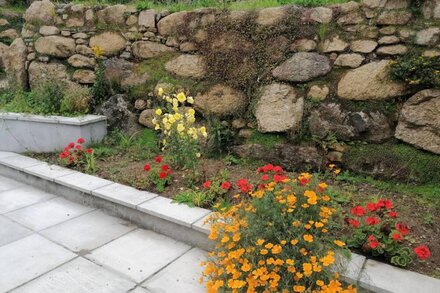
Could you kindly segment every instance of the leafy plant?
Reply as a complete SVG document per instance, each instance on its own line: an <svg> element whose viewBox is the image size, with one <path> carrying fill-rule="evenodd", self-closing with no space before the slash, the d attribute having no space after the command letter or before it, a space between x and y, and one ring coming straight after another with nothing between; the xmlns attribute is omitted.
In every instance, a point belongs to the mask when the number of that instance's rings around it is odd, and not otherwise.
<svg viewBox="0 0 440 293"><path fill-rule="evenodd" d="M191 207L195 206L200 207L208 207L212 204L213 198L211 198L212 193L209 193L198 190L187 190L181 192L174 197L174 201L180 203L186 204Z"/></svg>
<svg viewBox="0 0 440 293"><path fill-rule="evenodd" d="M392 79L398 81L404 81L410 85L419 87L424 88L440 87L440 56L432 57L419 56L407 55L393 62L391 66L390 74Z"/></svg>
<svg viewBox="0 0 440 293"><path fill-rule="evenodd" d="M105 69L102 57L103 51L98 45L92 48L94 54L97 61L97 68L95 72L96 77L93 85L91 88L91 93L92 97L90 105L92 109L94 109L105 101L111 93L110 90L111 89L110 85L105 77Z"/></svg>
<svg viewBox="0 0 440 293"><path fill-rule="evenodd" d="M281 167L269 164L258 169L261 174L261 181L251 186L245 179L237 182L241 194L235 197L243 199L228 210L223 209L213 214L209 221L211 225L210 239L215 241L216 245L211 253L208 262L204 263L205 268L204 275L208 292L343 292L357 292L351 285L346 289L331 270L336 262L336 254L344 251L345 243L332 237L330 231L334 226L334 215L336 210L329 197L325 194L326 184L317 182L310 174L304 173L294 179L287 178Z"/></svg>
<svg viewBox="0 0 440 293"><path fill-rule="evenodd" d="M156 109L156 116L152 121L155 126L155 129L161 131L161 141L163 146L163 150L166 150L173 163L181 168L186 168L191 169L195 167L200 156L200 141L201 137L207 137L207 132L205 126L197 127L193 126L196 122L195 111L191 106L193 102L193 97L188 97L182 92L169 96L163 94L163 90L159 89L159 94L166 103L164 107Z"/></svg>
<svg viewBox="0 0 440 293"><path fill-rule="evenodd" d="M84 148L83 145L85 142L85 138L79 138L76 143L70 142L63 150L59 155L59 160L60 164L69 167L75 168L88 173L94 173L96 170L96 162L94 154L94 150L91 148Z"/></svg>
<svg viewBox="0 0 440 293"><path fill-rule="evenodd" d="M375 256L382 256L396 266L405 267L412 263L413 259L413 254L410 248L407 246L410 229L407 224L400 221L398 217L398 213L394 211L392 201L388 199L381 199L376 202L370 202L363 206L358 205L351 209L351 217L347 217L345 221L352 229L352 234L347 239L347 244L351 247L360 249L366 253ZM427 259L430 254L429 250L426 246L422 245L414 249L414 253L421 259Z"/></svg>
<svg viewBox="0 0 440 293"><path fill-rule="evenodd" d="M207 142L208 148L211 154L219 154L224 153L233 142L234 140L234 133L228 126L224 124L219 120L215 118L208 119L209 130L209 134Z"/></svg>

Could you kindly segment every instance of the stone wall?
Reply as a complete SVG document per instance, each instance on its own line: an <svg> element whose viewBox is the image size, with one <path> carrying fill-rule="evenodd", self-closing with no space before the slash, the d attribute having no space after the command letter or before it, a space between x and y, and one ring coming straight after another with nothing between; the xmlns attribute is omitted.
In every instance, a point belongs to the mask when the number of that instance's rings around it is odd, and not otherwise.
<svg viewBox="0 0 440 293"><path fill-rule="evenodd" d="M150 10L141 11L122 5L103 7L88 7L83 5L55 4L48 1L34 1L24 15L25 23L20 38L16 39L7 53L4 64L9 75L24 87L33 87L46 78L63 79L91 86L95 79L96 60L92 48L96 46L103 50L106 75L124 89L150 84L144 97L136 102L136 108L141 112L140 123L149 126L153 110L148 109L155 101L146 95L156 87L150 81L161 82L162 87L180 86L195 96L195 108L205 116L215 116L233 128L240 137L248 137L253 129L263 133L287 133L291 140L299 140L304 133L324 141L330 136L339 141L362 141L382 143L396 138L440 155L440 94L436 89L420 93L404 102L416 92L405 84L391 81L388 74L390 62L411 50L425 56L440 56L440 0L425 1L419 10L412 9L408 0L364 0L325 7L310 8L289 6L249 11L236 11L228 12L212 9L173 13ZM329 159L338 161L340 149L336 147ZM154 80L156 75L165 70L165 80ZM155 69L150 60L159 60Z"/></svg>

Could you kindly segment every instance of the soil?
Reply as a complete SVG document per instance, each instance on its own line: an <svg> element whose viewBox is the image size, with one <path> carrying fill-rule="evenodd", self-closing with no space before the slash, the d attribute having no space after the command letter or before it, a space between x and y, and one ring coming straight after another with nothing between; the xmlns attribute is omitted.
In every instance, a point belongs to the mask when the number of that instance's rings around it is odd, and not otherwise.
<svg viewBox="0 0 440 293"><path fill-rule="evenodd" d="M323 176L328 185L342 197L337 199L341 204L344 210L348 212L355 205L379 198L385 198L392 199L401 220L409 225L411 229L411 242L413 246L422 243L428 246L431 251L431 257L425 261L415 260L407 269L434 277L440 278L440 225L440 209L438 197L433 203L425 198L415 195L404 195L391 191L386 191L366 183L350 183L342 182L333 177ZM235 182L241 178L247 178L250 182L258 180L260 175L256 172L257 167L261 165L260 162L250 161L242 161L238 164L234 164L224 158L217 159L201 159L197 170L192 172L188 170L173 170L173 181L160 195L171 198L176 194L189 188L201 188L203 182L214 177L222 171L229 174L229 182ZM97 160L97 171L94 175L123 184L132 186L141 190L156 191L149 181L148 172L142 171L146 161L154 165L154 160L140 160L132 157L127 153L119 153L110 157L102 158ZM57 154L48 154L44 155L36 155L34 156L55 163ZM289 173L288 176L296 176L296 173ZM227 194L232 198L233 193ZM345 234L347 231L342 230Z"/></svg>

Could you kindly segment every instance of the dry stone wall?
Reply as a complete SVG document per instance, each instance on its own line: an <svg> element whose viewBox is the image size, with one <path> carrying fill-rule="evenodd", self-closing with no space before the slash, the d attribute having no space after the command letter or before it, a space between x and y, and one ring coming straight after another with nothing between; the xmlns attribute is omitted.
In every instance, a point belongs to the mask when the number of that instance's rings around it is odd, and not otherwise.
<svg viewBox="0 0 440 293"><path fill-rule="evenodd" d="M438 90L420 93L404 103L415 92L405 84L393 81L389 77L390 63L399 56L414 50L425 56L440 56L440 0L426 0L418 13L411 9L409 0L364 0L323 7L311 8L288 6L248 11L222 11L215 9L203 9L173 13L151 10L140 11L124 5L101 7L67 4L55 4L48 1L34 1L24 15L25 24L20 36L3 55L4 66L10 76L23 87L33 87L46 78L64 79L86 85L92 85L96 77L96 60L92 48L100 47L105 58L106 76L113 79L123 88L142 85L149 82L156 73L156 67L142 71L142 63L148 60L160 59L165 64L159 64L173 80L182 81L183 89L188 80L204 86L197 90L186 88L195 98L195 108L204 116L218 116L244 137L249 135L249 128L265 133L279 132L287 133L294 138L305 131L322 140L332 134L339 141L363 140L378 143L397 138L420 148L439 154L440 126L436 121L440 115ZM151 103L146 97L136 102L136 109L145 111L140 115L140 123L150 127ZM378 106L359 110L358 103L397 103L396 109L403 108L403 112L384 113ZM165 88L173 86L166 83L159 85Z"/></svg>

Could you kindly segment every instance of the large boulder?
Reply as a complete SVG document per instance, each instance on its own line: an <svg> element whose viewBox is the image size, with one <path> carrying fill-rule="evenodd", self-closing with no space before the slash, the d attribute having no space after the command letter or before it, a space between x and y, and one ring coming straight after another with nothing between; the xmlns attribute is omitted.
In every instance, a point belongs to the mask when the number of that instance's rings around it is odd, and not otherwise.
<svg viewBox="0 0 440 293"><path fill-rule="evenodd" d="M114 130L119 130L128 133L134 133L138 131L141 126L137 122L137 118L135 114L131 111L130 106L125 95L121 94L118 94L111 97L105 102L97 109L97 114L105 115L107 118L108 129L111 131Z"/></svg>
<svg viewBox="0 0 440 293"><path fill-rule="evenodd" d="M15 85L21 88L27 88L27 75L25 66L26 62L27 54L27 48L22 38L16 38L12 43L9 48L3 48L6 50L3 54L3 63L8 80L10 85Z"/></svg>
<svg viewBox="0 0 440 293"><path fill-rule="evenodd" d="M278 152L278 160L280 164L285 170L292 171L298 171L302 172L307 171L318 171L322 170L325 166L325 161L323 155L319 153L318 149L314 146L306 146L287 144L276 145L276 148Z"/></svg>
<svg viewBox="0 0 440 293"><path fill-rule="evenodd" d="M65 65L58 63L44 63L35 61L30 64L28 71L29 75L29 83L31 88L34 88L39 85L45 82L50 81L68 81L67 67Z"/></svg>
<svg viewBox="0 0 440 293"><path fill-rule="evenodd" d="M418 147L437 154L440 154L440 90L436 89L429 89L418 92L407 101L405 103L401 111L398 124L396 130L395 137Z"/></svg>
<svg viewBox="0 0 440 293"><path fill-rule="evenodd" d="M103 9L98 11L97 14L98 22L102 24L113 25L125 25L125 15L127 11L127 6L119 4L117 5L109 6Z"/></svg>
<svg viewBox="0 0 440 293"><path fill-rule="evenodd" d="M112 56L116 55L124 49L126 45L126 41L124 37L120 34L115 32L105 32L98 35L93 36L90 40L90 47L100 47L103 51L103 55L108 56Z"/></svg>
<svg viewBox="0 0 440 293"><path fill-rule="evenodd" d="M157 28L160 35L164 36L168 36L177 35L179 30L180 29L181 29L187 25L188 17L190 13L185 11L174 13L173 13L161 19L157 24Z"/></svg>
<svg viewBox="0 0 440 293"><path fill-rule="evenodd" d="M155 42L147 41L138 41L133 43L132 48L132 52L133 54L136 58L145 59L156 57L160 56L167 53L174 52L174 49L167 46L166 45Z"/></svg>
<svg viewBox="0 0 440 293"><path fill-rule="evenodd" d="M93 58L89 57L79 54L75 54L70 57L67 60L70 65L76 68L94 68L96 65L96 60Z"/></svg>
<svg viewBox="0 0 440 293"><path fill-rule="evenodd" d="M304 99L295 88L289 85L277 83L265 86L261 89L262 94L256 106L255 114L258 124L259 132L277 132L296 131L300 126L303 115Z"/></svg>
<svg viewBox="0 0 440 293"><path fill-rule="evenodd" d="M301 52L300 53L296 53L289 59L276 68L272 72L273 76L279 80L297 82L303 82L308 81L314 78L325 75L331 70L331 66L328 57L317 53Z"/></svg>
<svg viewBox="0 0 440 293"><path fill-rule="evenodd" d="M43 0L45 1L34 1L29 7L26 11L23 17L27 23L39 25L45 25L43 24L49 25L55 23L55 15L56 17L55 5L49 1Z"/></svg>
<svg viewBox="0 0 440 293"><path fill-rule="evenodd" d="M234 114L240 111L244 110L248 102L246 95L242 92L225 85L218 84L209 89L208 91L202 94L200 93L195 97L194 101L194 105L197 110L206 115L221 116L226 116Z"/></svg>
<svg viewBox="0 0 440 293"><path fill-rule="evenodd" d="M165 65L165 69L170 72L176 75L181 77L198 79L206 77L206 67L205 60L203 56L197 55L183 54L169 61Z"/></svg>
<svg viewBox="0 0 440 293"><path fill-rule="evenodd" d="M155 10L151 9L149 10L144 10L139 13L138 22L139 26L143 26L150 29L155 29L156 27L156 16L157 12Z"/></svg>
<svg viewBox="0 0 440 293"><path fill-rule="evenodd" d="M309 129L312 135L321 139L326 139L328 136L333 135L339 140L345 141L358 140L365 140L371 142L382 142L389 139L393 136L392 126L385 115L377 111L367 112L362 111L354 112L342 108L340 104L332 103L323 104L318 108L313 110L309 119Z"/></svg>
<svg viewBox="0 0 440 293"><path fill-rule="evenodd" d="M38 53L51 56L65 58L70 56L75 53L75 47L76 49L75 41L71 38L64 37L60 36L49 36L45 37L38 38L35 44L35 49Z"/></svg>
<svg viewBox="0 0 440 293"><path fill-rule="evenodd" d="M283 6L285 7L275 7L265 8L257 11L257 16L255 20L255 21L258 25L265 26L272 26L276 25L282 21L287 15L288 11L287 7Z"/></svg>
<svg viewBox="0 0 440 293"><path fill-rule="evenodd" d="M94 71L86 69L77 69L72 75L72 79L77 82L81 84L92 84L95 82L96 76Z"/></svg>
<svg viewBox="0 0 440 293"><path fill-rule="evenodd" d="M152 121L153 121L153 118L157 117L157 116L154 109L146 109L142 111L139 117L139 118L138 122L142 125L154 130L155 126Z"/></svg>
<svg viewBox="0 0 440 293"><path fill-rule="evenodd" d="M407 94L407 89L405 84L393 81L389 78L389 68L391 61L387 60L383 60L378 62L372 62L355 69L348 71L341 79L338 84L337 94L341 98L351 100L383 100L398 97Z"/></svg>
<svg viewBox="0 0 440 293"><path fill-rule="evenodd" d="M123 88L135 86L144 84L149 79L149 75L146 73L140 73L138 70L137 65L124 59L118 58L110 58L103 62L105 70L104 73L106 78L110 83L118 85Z"/></svg>

